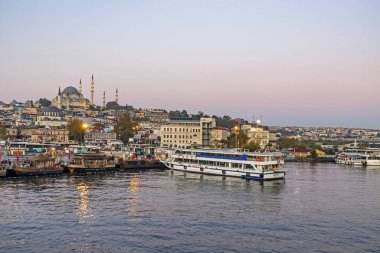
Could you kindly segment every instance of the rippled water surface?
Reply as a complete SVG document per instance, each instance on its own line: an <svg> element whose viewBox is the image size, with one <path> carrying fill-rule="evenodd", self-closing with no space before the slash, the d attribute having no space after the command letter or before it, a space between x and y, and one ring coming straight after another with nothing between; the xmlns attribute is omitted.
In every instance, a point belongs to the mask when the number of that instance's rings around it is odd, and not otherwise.
<svg viewBox="0 0 380 253"><path fill-rule="evenodd" d="M270 182L262 184L255 182L247 182L239 179L204 176L179 172L172 174L168 171L120 172L104 175L68 176L0 180L0 252L179 252L380 252L380 168L367 169L325 164L287 163L288 172L286 182Z"/></svg>

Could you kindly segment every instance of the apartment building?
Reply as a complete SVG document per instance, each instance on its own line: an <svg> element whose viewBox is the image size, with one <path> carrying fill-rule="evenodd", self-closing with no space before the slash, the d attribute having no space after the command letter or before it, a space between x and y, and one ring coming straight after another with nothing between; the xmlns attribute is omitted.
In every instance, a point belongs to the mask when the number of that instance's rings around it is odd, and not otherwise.
<svg viewBox="0 0 380 253"><path fill-rule="evenodd" d="M204 147L209 147L211 138L211 130L216 124L214 118L202 118L198 119L188 118L171 118L167 124L161 126L160 134L161 138L161 147L176 148Z"/></svg>

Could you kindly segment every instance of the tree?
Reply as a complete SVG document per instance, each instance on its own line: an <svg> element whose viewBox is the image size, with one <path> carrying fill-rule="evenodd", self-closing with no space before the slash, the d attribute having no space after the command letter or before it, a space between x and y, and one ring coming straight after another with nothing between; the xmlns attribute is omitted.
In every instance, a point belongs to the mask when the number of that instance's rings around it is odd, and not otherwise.
<svg viewBox="0 0 380 253"><path fill-rule="evenodd" d="M313 150L310 155L311 158L317 158L318 156L317 152L315 151L317 150Z"/></svg>
<svg viewBox="0 0 380 253"><path fill-rule="evenodd" d="M51 105L52 104L51 101L45 98L40 98L38 101L41 107L47 107Z"/></svg>
<svg viewBox="0 0 380 253"><path fill-rule="evenodd" d="M69 132L69 138L70 140L74 140L79 142L83 142L84 140L84 135L86 130L87 129L83 127L84 122L78 119L73 119L68 122L67 128Z"/></svg>
<svg viewBox="0 0 380 253"><path fill-rule="evenodd" d="M115 126L114 125L114 130L117 135L117 138L121 140L125 143L127 143L129 139L130 138L134 136L133 124L130 118L129 112L124 114L119 118Z"/></svg>
<svg viewBox="0 0 380 253"><path fill-rule="evenodd" d="M227 142L227 146L230 148L238 148L242 147L247 144L248 140L248 136L242 131L241 131L237 134L233 134L229 136Z"/></svg>
<svg viewBox="0 0 380 253"><path fill-rule="evenodd" d="M248 149L249 151L253 151L261 149L260 145L257 143L253 141L251 141L248 143L243 145L242 148L244 149Z"/></svg>
<svg viewBox="0 0 380 253"><path fill-rule="evenodd" d="M0 126L0 139L3 140L7 139L7 131L5 127L4 126Z"/></svg>

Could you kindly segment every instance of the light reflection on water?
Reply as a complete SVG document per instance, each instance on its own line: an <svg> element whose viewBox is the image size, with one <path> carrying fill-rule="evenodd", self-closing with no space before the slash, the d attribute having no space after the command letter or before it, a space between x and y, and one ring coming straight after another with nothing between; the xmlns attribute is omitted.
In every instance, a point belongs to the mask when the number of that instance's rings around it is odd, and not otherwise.
<svg viewBox="0 0 380 253"><path fill-rule="evenodd" d="M134 221L140 220L138 218L143 211L141 208L141 204L138 197L138 192L140 187L139 180L140 175L136 173L135 173L131 175L131 177L128 189L131 194L128 198L128 203L129 209L128 207L127 213L131 216L135 217L134 219L132 218L129 220Z"/></svg>
<svg viewBox="0 0 380 253"><path fill-rule="evenodd" d="M180 172L154 171L92 175L10 179L0 180L0 252L125 252L129 251L146 252L158 251L171 252L237 252L266 252L270 251L291 252L338 252L377 251L380 247L378 240L380 228L380 168L360 168L328 164L288 163L287 181L275 181L263 183Z"/></svg>
<svg viewBox="0 0 380 253"><path fill-rule="evenodd" d="M87 184L88 183L82 182L80 183L79 183L77 187L80 198L80 204L77 213L79 217L79 223L85 223L89 221L93 216L89 207L89 188Z"/></svg>

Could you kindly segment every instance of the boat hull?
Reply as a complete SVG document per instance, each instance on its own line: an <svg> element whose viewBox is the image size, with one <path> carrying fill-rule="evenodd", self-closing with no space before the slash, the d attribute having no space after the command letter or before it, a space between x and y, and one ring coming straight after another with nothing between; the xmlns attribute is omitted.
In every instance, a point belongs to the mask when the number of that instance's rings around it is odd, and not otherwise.
<svg viewBox="0 0 380 253"><path fill-rule="evenodd" d="M62 174L63 172L63 168L59 166L60 167L51 167L38 169L32 168L14 168L13 170L13 174L16 176L36 176L51 175L55 175Z"/></svg>
<svg viewBox="0 0 380 253"><path fill-rule="evenodd" d="M120 163L120 168L125 169L165 169L166 167L161 161L157 160L125 160Z"/></svg>
<svg viewBox="0 0 380 253"><path fill-rule="evenodd" d="M105 173L115 171L116 169L115 165L107 165L103 167L86 167L82 165L68 165L66 168L67 171L73 174L76 173L80 174L95 173Z"/></svg>
<svg viewBox="0 0 380 253"><path fill-rule="evenodd" d="M250 171L237 169L208 167L207 166L203 167L194 166L171 163L166 163L165 166L169 169L179 171L201 174L217 176L230 177L234 177L243 179L248 180L267 181L274 180L280 180L285 178L286 172L281 170L277 171L261 172Z"/></svg>
<svg viewBox="0 0 380 253"><path fill-rule="evenodd" d="M367 160L363 162L363 165L366 166L380 166L380 160Z"/></svg>

